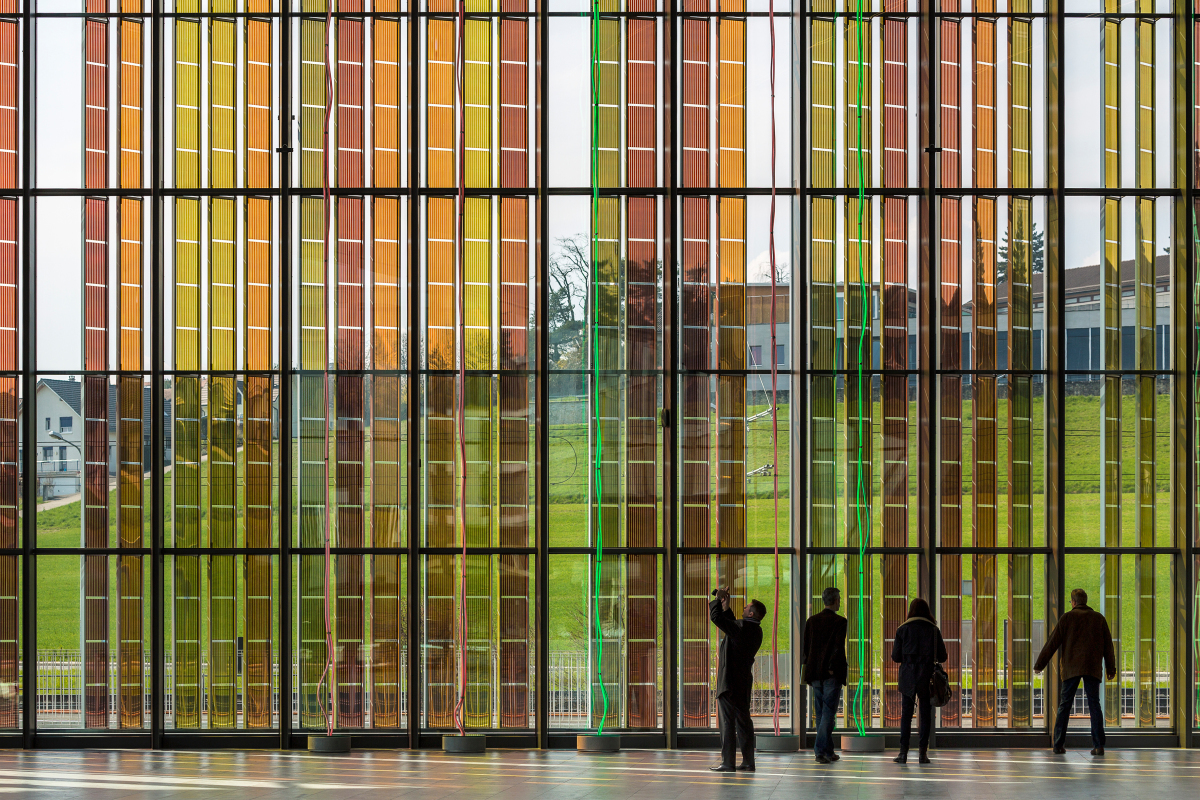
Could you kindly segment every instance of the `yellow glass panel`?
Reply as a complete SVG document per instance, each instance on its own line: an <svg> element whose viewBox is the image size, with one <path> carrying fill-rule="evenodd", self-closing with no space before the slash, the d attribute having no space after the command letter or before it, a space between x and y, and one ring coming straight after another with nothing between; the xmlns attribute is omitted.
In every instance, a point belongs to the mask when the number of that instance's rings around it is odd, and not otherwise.
<svg viewBox="0 0 1200 800"><path fill-rule="evenodd" d="M211 198L209 229L210 236L209 295L210 329L210 367L215 370L232 370L236 368L237 276L237 259L235 235L236 201L232 198Z"/></svg>

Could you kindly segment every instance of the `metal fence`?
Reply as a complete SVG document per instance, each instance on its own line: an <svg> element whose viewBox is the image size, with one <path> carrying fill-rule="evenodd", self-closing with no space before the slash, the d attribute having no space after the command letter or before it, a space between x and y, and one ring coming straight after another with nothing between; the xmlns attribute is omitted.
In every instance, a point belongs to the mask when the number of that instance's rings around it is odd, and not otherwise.
<svg viewBox="0 0 1200 800"><path fill-rule="evenodd" d="M1119 674L1122 719L1133 720L1135 716L1136 697L1138 677L1134 669L1134 656L1132 652L1125 651L1120 654L1121 666ZM1155 719L1162 721L1170 721L1170 671L1156 670L1154 691ZM1008 715L1008 691L1005 670L997 670L996 713L998 718ZM962 718L969 719L973 717L973 691L971 687L963 687L959 692ZM1089 711L1082 685L1076 695L1072 711L1072 717L1088 717ZM1044 716L1044 688L1036 685L1033 689L1033 717ZM975 662L971 653L963 653L962 675L971 675ZM1156 664L1170 664L1169 651L1156 651Z"/></svg>
<svg viewBox="0 0 1200 800"><path fill-rule="evenodd" d="M79 650L39 650L37 684L37 719L39 728L80 728L83 723L83 662ZM584 651L556 651L549 653L548 710L551 727L583 729L591 726L590 712L592 676L589 654ZM771 657L766 655L758 657L755 672L757 677L752 696L752 715L771 716L774 704ZM164 664L164 721L168 728L173 726L174 676L173 663ZM109 711L112 722L116 724L118 687L117 662L109 663ZM790 681L785 679L781 684L781 715L790 713ZM274 668L274 722L278 724L279 706L279 666ZM206 691L201 698L201 725L206 727L209 697ZM790 675L790 655L780 654L781 675ZM200 684L206 687L209 682L209 664L202 661ZM364 693L364 712L370 725L371 694L369 689ZM290 711L298 722L299 693L294 690ZM402 679L407 676L407 654L402 654L400 668ZM533 727L536 699L531 692L529 715ZM151 697L146 693L145 722L149 724ZM368 660L365 667L364 685L369 687L371 665ZM660 662L658 694L659 708L663 707ZM406 715L406 691L401 692L401 714ZM294 666L293 686L299 686L299 669ZM715 685L715 662L711 669L710 685ZM240 725L242 700L239 692L237 704ZM143 664L146 676L150 674L151 664ZM710 708L716 709L715 694L710 699Z"/></svg>
<svg viewBox="0 0 1200 800"><path fill-rule="evenodd" d="M37 724L42 729L76 729L83 725L83 664L79 650L39 650L37 680ZM551 727L562 729L585 729L594 724L590 710L593 675L590 655L585 651L551 651L548 659L548 714ZM756 659L755 680L751 701L751 714L760 717L772 716L775 701L771 655L763 654ZM1122 718L1133 719L1136 679L1130 658L1123 658L1121 677ZM1157 671L1155 691L1155 717L1167 721L1170 709L1170 673ZM791 714L791 654L780 654L780 714ZM173 727L174 671L171 661L164 665L165 724ZM112 723L116 725L118 686L116 661L109 664L109 710ZM997 717L1006 717L1008 696L1004 671L998 671ZM407 653L401 653L401 719L407 719ZM962 718L968 722L973 716L972 688L966 687L958 690ZM881 715L881 670L873 674L872 717ZM279 665L274 666L274 725L280 712ZM1042 687L1033 687L1034 717L1044 715ZM1082 691L1076 697L1073 716L1087 716L1088 708ZM365 723L370 726L371 694L369 688L364 694ZM294 690L289 710L298 723L299 694ZM201 700L202 727L207 726L208 696L206 691ZM533 728L536 697L530 692L529 725ZM659 666L658 702L661 715L663 706L661 662ZM208 663L201 664L201 686L208 686ZM364 686L371 687L371 663L365 663ZM151 697L146 693L145 724L149 724ZM710 669L710 687L715 686L716 668L715 659ZM708 700L715 721L716 700L714 691ZM294 667L293 686L299 686L299 670ZM239 693L237 705L241 727L242 698ZM150 675L150 662L144 663L145 675ZM1168 654L1160 651L1158 659L1166 659ZM970 664L964 664L964 674L969 674ZM843 709L849 693L843 693Z"/></svg>

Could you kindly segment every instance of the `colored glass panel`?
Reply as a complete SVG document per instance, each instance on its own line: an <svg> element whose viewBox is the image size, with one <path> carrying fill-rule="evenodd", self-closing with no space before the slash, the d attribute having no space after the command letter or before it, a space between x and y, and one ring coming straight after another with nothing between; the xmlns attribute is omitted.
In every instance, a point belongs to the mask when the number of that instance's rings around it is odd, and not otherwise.
<svg viewBox="0 0 1200 800"><path fill-rule="evenodd" d="M681 235L680 366L683 373L680 377L680 544L685 547L707 547L712 545L713 513L711 445L713 440L712 383L706 371L712 367L711 342L712 298L710 217L712 203L708 196L687 196L680 200L679 224ZM711 118L711 19L703 15L711 9L708 0L688 0L683 6L680 77L681 123L681 186L696 189L709 187L712 157L710 135ZM706 556L684 555L680 570L682 604L680 668L681 706L680 727L709 727L713 711L710 687L711 626L707 615L711 579Z"/></svg>
<svg viewBox="0 0 1200 800"><path fill-rule="evenodd" d="M809 68L812 93L809 109L811 181L815 191L808 210L811 229L808 283L810 288L807 362L814 373L809 379L809 424L810 448L807 475L811 505L809 514L810 540L813 547L833 547L837 542L838 507L836 430L838 425L835 403L838 330L836 198L818 194L835 186L835 63L834 6L831 0L815 1L810 24L812 51ZM811 597L807 605L813 613L822 608L821 593L836 582L837 557L830 554L812 555L810 569Z"/></svg>
<svg viewBox="0 0 1200 800"><path fill-rule="evenodd" d="M533 544L531 492L534 474L531 441L531 381L526 371L535 367L528 328L532 295L528 269L530 252L529 231L530 203L527 198L503 197L499 201L499 379L498 383L499 443L499 544L503 547L527 547ZM531 557L523 554L507 554L500 557L498 591L499 727L504 728L528 728L533 681L529 663L534 638L530 629ZM529 185L529 61L530 25L527 19L502 17L499 22L499 186L516 188ZM500 11L514 14L529 11L526 0L501 0Z"/></svg>
<svg viewBox="0 0 1200 800"><path fill-rule="evenodd" d="M19 317L21 305L18 299L19 274L18 241L19 199L8 195L19 188L18 163L19 141L17 99L20 25L14 18L0 20L0 550L13 551L21 544L20 526L21 522L18 433L20 422L18 377ZM16 728L20 722L17 694L20 690L20 603L19 558L13 552L0 553L0 682L18 689L0 698L0 728ZM16 1L0 2L0 13L17 13Z"/></svg>
<svg viewBox="0 0 1200 800"><path fill-rule="evenodd" d="M909 376L893 372L881 376L882 452L881 498L884 547L908 546L909 518ZM902 197L887 197L882 201L883 237L880 331L883 369L901 371L909 369L908 322L908 200ZM887 188L907 187L907 76L908 72L907 27L903 20L889 19L882 24L883 63L882 88L883 114L883 185ZM889 653L898 626L906 616L909 578L904 555L891 554L882 557L883 605L883 653ZM898 666L885 657L883 675L883 726L898 725L902 701L898 689Z"/></svg>
<svg viewBox="0 0 1200 800"><path fill-rule="evenodd" d="M277 500L275 485L276 396L279 379L267 373L277 367L272 347L275 324L273 313L274 291L272 204L270 197L246 197L244 209L243 337L245 369L257 372L244 377L244 545L249 548L268 548L278 543L273 531L276 518L273 510ZM245 604L243 668L244 725L252 730L275 726L273 703L275 680L274 616L276 612L274 559L268 554L245 555L243 576ZM247 17L244 36L245 90L244 94L245 142L244 172L247 189L265 189L272 186L272 19ZM268 14L271 10L270 0L247 0L246 9L251 14Z"/></svg>
<svg viewBox="0 0 1200 800"><path fill-rule="evenodd" d="M1134 369L1150 371L1159 367L1156 357L1156 296L1157 292L1155 199L1151 197L1134 198ZM1156 666L1157 653L1155 555L1141 554L1134 556L1134 589L1137 602L1134 629L1135 718L1138 727L1155 727L1157 711ZM1156 451L1157 375L1141 374L1135 380L1135 429L1134 433L1135 491L1134 546L1153 547L1156 543ZM1156 20L1142 16L1134 22L1136 72L1134 82L1134 182L1140 190L1155 188L1155 124ZM1156 6L1147 0L1138 0L1137 13L1152 14Z"/></svg>
<svg viewBox="0 0 1200 800"><path fill-rule="evenodd" d="M963 529L963 376L944 373L938 382L937 418L940 443L938 517L942 545L952 547L961 546ZM937 202L941 228L938 283L939 369L954 370L962 367L963 303L961 280L961 235L963 198L943 197ZM963 65L962 61L961 20L949 16L942 19L938 29L941 77L939 102L942 140L940 163L942 183L950 189L961 186L963 147L961 139ZM957 553L940 557L939 574L939 619L949 659L945 666L952 690L962 692L962 559ZM961 705L952 703L940 709L940 724L954 728L962 724ZM941 8L948 13L961 10L957 0L943 0ZM985 127L979 136L988 136L990 131ZM986 84L976 90L987 92Z"/></svg>

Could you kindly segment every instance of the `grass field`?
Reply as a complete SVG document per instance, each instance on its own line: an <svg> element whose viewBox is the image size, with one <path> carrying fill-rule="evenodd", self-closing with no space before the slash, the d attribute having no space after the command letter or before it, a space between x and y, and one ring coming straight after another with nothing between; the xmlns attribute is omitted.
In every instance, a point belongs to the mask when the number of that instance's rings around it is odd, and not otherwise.
<svg viewBox="0 0 1200 800"><path fill-rule="evenodd" d="M1066 442L1067 454L1066 536L1068 546L1097 546L1101 524L1099 398L1071 397L1067 399ZM553 547L589 547L587 504L587 425L581 423L550 427L550 540ZM73 555L40 555L37 567L39 648L79 648L80 592L80 558ZM561 555L551 558L549 617L551 649L585 648L591 611L588 602L590 577L587 555ZM1156 413L1155 537L1159 544L1170 543L1169 402L1160 396ZM764 475L747 480L746 541L749 546L768 547L774 542L772 478ZM80 542L80 506L74 503L38 513L38 542L41 547L77 547ZM1122 543L1135 545L1132 422L1135 410L1132 397L1124 397L1122 411L1127 430L1123 438ZM972 518L971 445L972 404L963 403L963 447L962 544L973 545ZM1099 601L1101 558L1093 555L1076 555L1066 558L1067 589L1082 586ZM773 561L770 555L748 557L744 576L750 594L774 606ZM748 471L773 461L769 415L751 423L747 438L746 464ZM916 406L910 403L909 545L917 543L916 486ZM785 496L790 466L785 446L780 451L780 535L784 547L790 542L790 499ZM997 440L1000 487L1007 486L1007 402L1001 399L997 414L1002 426ZM846 542L845 455L839 453L837 541L840 546ZM1155 608L1155 631L1159 649L1166 649L1170 634L1170 604L1160 601ZM1044 605L1044 558L1032 557L1034 614L1039 616ZM997 558L998 618L1007 615L1008 557ZM1033 546L1044 545L1044 495L1032 495ZM1124 556L1120 563L1122 596L1133 597L1137 556ZM1170 583L1170 560L1160 556L1151 570L1159 597ZM998 545L1007 545L1007 496L997 497ZM1121 627L1128 642L1133 641L1135 602L1121 603ZM876 542L881 543L880 464L877 457L874 482ZM604 610L604 630L615 635L625 634L620 615ZM1041 437L1035 437L1033 486L1042 484ZM790 408L779 407L781 443L790 439ZM169 624L174 577L168 563L165 588ZM916 558L909 558L909 594L918 586ZM878 637L882 635L882 609L878 603L870 611ZM962 577L971 580L975 557L963 556ZM877 557L871 596L883 596ZM714 583L719 579L715 559L709 559L705 578ZM1034 430L1041 431L1041 399L1034 401ZM781 619L781 647L788 647L789 620ZM207 495L201 495L201 531L207 526ZM844 412L839 407L839 430L834 440L844 443ZM789 597L790 583L786 574L780 588L781 600ZM877 402L873 411L878 443L881 410ZM623 541L620 530L605 535L610 544ZM112 559L111 593L116 591L116 559ZM964 599L964 619L972 616L972 602ZM168 474L166 505L172 507L171 480ZM838 581L845 587L844 564L838 565ZM748 417L765 409L761 406L748 409ZM145 604L147 630L149 625L149 603ZM238 512L239 542L243 520ZM238 508L244 504L239 485ZM239 586L242 560L237 559ZM144 518L149 529L149 503ZM664 608L660 592L657 609Z"/></svg>

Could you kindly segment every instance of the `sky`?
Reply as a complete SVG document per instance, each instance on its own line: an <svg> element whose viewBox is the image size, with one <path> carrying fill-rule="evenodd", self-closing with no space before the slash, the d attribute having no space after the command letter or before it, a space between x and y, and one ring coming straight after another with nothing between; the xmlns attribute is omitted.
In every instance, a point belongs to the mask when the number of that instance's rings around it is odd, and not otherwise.
<svg viewBox="0 0 1200 800"><path fill-rule="evenodd" d="M37 180L40 187L80 187L82 160L82 25L79 19L40 19L37 24ZM39 315L57 323L39 328L39 370L69 370L81 367L82 285L81 203L78 198L44 197L38 199L37 255L39 266ZM549 177L551 186L587 187L589 180L589 48L588 18L553 17L550 40ZM1065 179L1069 188L1101 186L1101 70L1100 25L1096 19L1068 19L1065 47L1066 119ZM750 186L770 186L769 36L766 18L752 18L748 27L747 100L747 178ZM792 167L791 60L790 19L777 17L776 185L789 186ZM1068 198L1065 223L1065 258L1069 267L1098 263L1101 244L1099 199ZM1170 185L1171 128L1170 121L1170 23L1158 23L1157 109L1157 184ZM767 281L769 199L754 196L748 200L747 260L749 281ZM552 198L550 213L550 239L588 233L590 204L585 196ZM1035 25L1034 124L1036 149L1045 147L1044 29L1039 21ZM791 228L792 199L780 196L776 210L776 259L781 264L793 263ZM920 149L917 145L917 69L909 68L910 182L915 185ZM1002 71L998 89L1000 152L1006 151L1007 80ZM1123 211L1123 257L1132 257L1134 236L1132 202L1126 199ZM963 140L969 148L972 134L970 72L964 71ZM1156 221L1159 250L1169 242L1170 202L1163 200ZM916 278L917 215L915 202L910 204L910 281ZM1134 105L1133 68L1123 69L1122 104L1127 110ZM1122 145L1127 154L1133 150L1133 113L1122 114ZM79 0L42 0L38 8L45 11L79 10ZM1122 34L1124 64L1134 64L1133 28L1125 24ZM588 6L580 0L555 0L554 10L582 10ZM1124 157L1122 186L1134 186L1133 159ZM916 26L910 24L909 53L913 64L917 54ZM963 54L971 53L970 27L963 25ZM1035 186L1045 181L1043 162L1036 161ZM1072 10L1091 10L1090 0L1073 0ZM1035 202L1035 214L1044 228L1044 201ZM968 220L961 235L966 242L973 236ZM751 10L767 8L765 0L753 0ZM1002 65L1006 37L998 38ZM844 92L839 79L838 100L844 103ZM166 142L172 142L169 113Z"/></svg>

